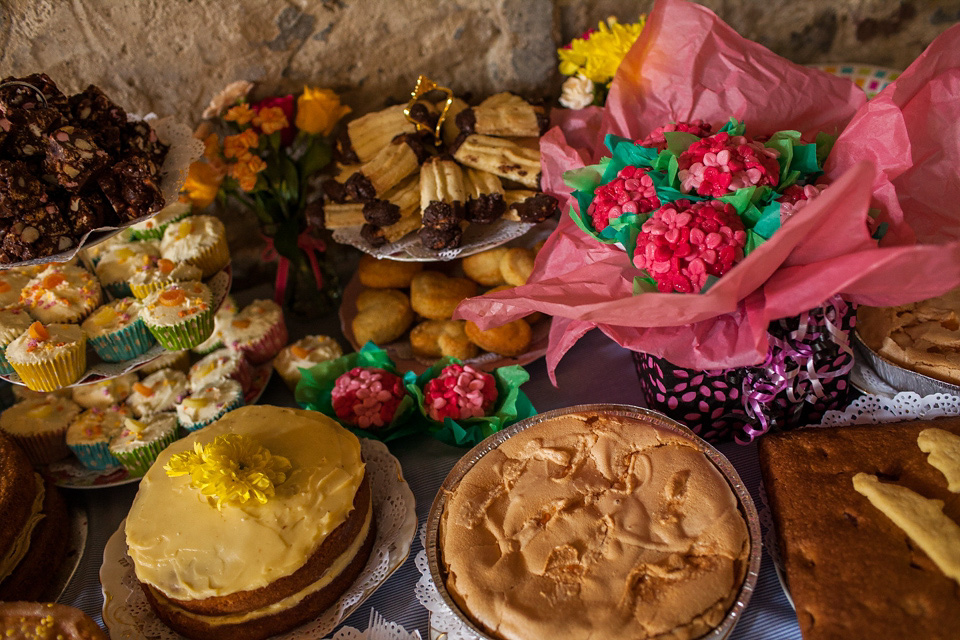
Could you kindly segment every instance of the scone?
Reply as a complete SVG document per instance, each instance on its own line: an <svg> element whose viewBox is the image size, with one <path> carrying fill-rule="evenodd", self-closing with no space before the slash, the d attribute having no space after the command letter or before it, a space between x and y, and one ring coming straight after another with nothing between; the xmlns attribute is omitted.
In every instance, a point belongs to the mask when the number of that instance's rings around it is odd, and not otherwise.
<svg viewBox="0 0 960 640"><path fill-rule="evenodd" d="M465 330L465 322L460 320L428 320L419 324L412 329L410 335L410 341L414 354L418 357L429 359L443 357L451 357L464 360L476 357L478 350L477 346L467 337Z"/></svg>
<svg viewBox="0 0 960 640"><path fill-rule="evenodd" d="M500 268L501 259L510 250L502 247L498 247L463 258L461 263L465 275L472 280L483 286L487 287L500 285L506 283Z"/></svg>
<svg viewBox="0 0 960 640"><path fill-rule="evenodd" d="M371 342L378 345L386 344L401 337L413 321L413 313L408 295L394 289L368 289L361 292L357 300L357 314L351 324L356 343L361 345Z"/></svg>
<svg viewBox="0 0 960 640"><path fill-rule="evenodd" d="M523 319L519 319L500 326L484 330L479 329L473 322L467 321L465 328L466 334L470 340L484 350L511 357L523 354L529 347L532 337L532 332L529 324Z"/></svg>
<svg viewBox="0 0 960 640"><path fill-rule="evenodd" d="M408 288L413 277L424 269L420 262L406 262L378 259L366 253L360 260L358 267L358 273L361 284L370 288Z"/></svg>
<svg viewBox="0 0 960 640"><path fill-rule="evenodd" d="M438 272L426 271L415 275L411 283L411 291L410 298L412 309L425 318L442 320L451 318L456 308L462 300L477 294L477 284L467 278L452 278Z"/></svg>

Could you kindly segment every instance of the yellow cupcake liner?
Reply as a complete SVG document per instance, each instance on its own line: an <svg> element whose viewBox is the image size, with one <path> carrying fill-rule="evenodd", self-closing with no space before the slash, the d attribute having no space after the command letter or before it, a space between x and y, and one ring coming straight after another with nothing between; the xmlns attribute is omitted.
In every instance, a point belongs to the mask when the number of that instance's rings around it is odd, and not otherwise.
<svg viewBox="0 0 960 640"><path fill-rule="evenodd" d="M30 390L47 392L54 391L69 385L78 380L84 373L86 369L86 335L79 342L65 348L61 352L47 360L31 363L20 363L8 360L19 377Z"/></svg>
<svg viewBox="0 0 960 640"><path fill-rule="evenodd" d="M141 284L130 283L130 290L137 299L141 301L147 297L150 293L162 289L174 281L172 280L165 281L158 281Z"/></svg>
<svg viewBox="0 0 960 640"><path fill-rule="evenodd" d="M229 250L225 236L219 235L216 242L212 245L202 250L200 254L187 260L188 263L201 269L203 280L211 277L229 264L230 258Z"/></svg>

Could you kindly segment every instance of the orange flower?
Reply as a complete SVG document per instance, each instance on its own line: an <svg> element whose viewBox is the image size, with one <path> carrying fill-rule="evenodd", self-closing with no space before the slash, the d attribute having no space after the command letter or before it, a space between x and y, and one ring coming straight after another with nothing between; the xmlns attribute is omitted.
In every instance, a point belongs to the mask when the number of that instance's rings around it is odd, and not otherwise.
<svg viewBox="0 0 960 640"><path fill-rule="evenodd" d="M265 162L260 158L252 154L248 154L231 165L229 170L230 176L236 180L243 191L248 192L252 191L256 185L258 173L264 170L267 166Z"/></svg>
<svg viewBox="0 0 960 640"><path fill-rule="evenodd" d="M336 93L328 89L314 89L304 86L304 90L297 100L297 113L295 123L298 129L310 134L320 133L325 136L330 134L339 119L351 111L349 106L341 105L339 97Z"/></svg>
<svg viewBox="0 0 960 640"><path fill-rule="evenodd" d="M223 153L226 158L240 158L251 148L257 147L259 143L259 138L256 132L251 129L247 129L239 134L231 136L224 137Z"/></svg>
<svg viewBox="0 0 960 640"><path fill-rule="evenodd" d="M223 177L222 173L206 162L196 161L190 165L183 189L192 206L199 210L205 208L213 202L219 190Z"/></svg>
<svg viewBox="0 0 960 640"><path fill-rule="evenodd" d="M260 109L256 116L253 119L253 124L257 127L265 134L269 135L277 131L280 131L290 125L283 111L280 107L265 107Z"/></svg>
<svg viewBox="0 0 960 640"><path fill-rule="evenodd" d="M213 160L219 158L220 147L219 146L219 136L215 133L210 133L204 140L204 147L203 157L209 160Z"/></svg>
<svg viewBox="0 0 960 640"><path fill-rule="evenodd" d="M224 116L224 120L236 122L238 125L242 126L252 121L256 115L254 112L245 102L229 109Z"/></svg>

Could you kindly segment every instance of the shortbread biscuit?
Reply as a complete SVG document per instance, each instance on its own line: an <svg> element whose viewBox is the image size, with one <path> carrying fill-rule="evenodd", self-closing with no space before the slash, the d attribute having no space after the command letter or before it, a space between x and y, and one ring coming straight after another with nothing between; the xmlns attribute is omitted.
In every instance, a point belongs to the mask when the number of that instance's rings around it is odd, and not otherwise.
<svg viewBox="0 0 960 640"><path fill-rule="evenodd" d="M534 254L532 250L524 248L516 247L507 250L501 257L499 264L499 268L504 282L514 286L525 285L534 267Z"/></svg>
<svg viewBox="0 0 960 640"><path fill-rule="evenodd" d="M411 346L415 355L422 358L428 358L451 357L463 360L474 358L478 353L478 348L465 334L465 322L458 320L427 320L413 327L410 333Z"/></svg>
<svg viewBox="0 0 960 640"><path fill-rule="evenodd" d="M467 277L481 285L488 287L500 285L506 282L500 268L500 261L509 250L504 247L497 247L463 258L461 262L462 269Z"/></svg>
<svg viewBox="0 0 960 640"><path fill-rule="evenodd" d="M364 163L370 161L398 135L405 133L414 133L416 129L414 123L409 120L404 113L405 105L396 105L376 112L370 113L350 121L347 125L347 131L351 145L358 158Z"/></svg>
<svg viewBox="0 0 960 640"><path fill-rule="evenodd" d="M464 278L452 278L436 271L424 271L415 275L411 281L410 298L413 309L423 317L431 319L450 319L459 303L466 298L476 295L478 286L471 280Z"/></svg>
<svg viewBox="0 0 960 640"><path fill-rule="evenodd" d="M480 134L473 134L466 137L454 153L454 158L463 165L488 172L513 181L534 189L538 188L540 177L540 152L524 148L511 141Z"/></svg>
<svg viewBox="0 0 960 640"><path fill-rule="evenodd" d="M360 281L365 287L378 289L387 288L409 288L413 276L422 271L423 267L422 263L416 262L405 262L390 260L378 259L373 256L364 254L360 260L358 267L358 276Z"/></svg>
<svg viewBox="0 0 960 640"><path fill-rule="evenodd" d="M361 345L371 342L378 345L386 344L400 338L413 321L413 314L407 294L394 289L365 289L359 295L357 301L357 316L350 322L356 343Z"/></svg>
<svg viewBox="0 0 960 640"><path fill-rule="evenodd" d="M473 322L467 321L465 327L466 333L470 340L484 350L493 352L505 356L512 357L520 355L526 352L532 340L532 332L529 324L523 319L518 319L497 327L484 330L479 329Z"/></svg>
<svg viewBox="0 0 960 640"><path fill-rule="evenodd" d="M944 430L935 428L929 428L920 432L917 442L921 451L929 454L927 460L929 464L943 473L948 483L948 490L954 493L960 493L960 436Z"/></svg>

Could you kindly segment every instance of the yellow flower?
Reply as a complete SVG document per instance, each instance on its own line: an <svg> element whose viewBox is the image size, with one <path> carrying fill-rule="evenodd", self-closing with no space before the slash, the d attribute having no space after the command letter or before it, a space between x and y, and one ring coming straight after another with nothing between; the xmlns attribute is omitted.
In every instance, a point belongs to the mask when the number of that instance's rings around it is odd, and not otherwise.
<svg viewBox="0 0 960 640"><path fill-rule="evenodd" d="M238 125L242 126L252 121L256 114L247 104L243 103L230 108L223 117L224 120L236 122Z"/></svg>
<svg viewBox="0 0 960 640"><path fill-rule="evenodd" d="M204 148L203 157L209 160L219 158L220 147L219 146L219 136L215 133L210 133L204 140Z"/></svg>
<svg viewBox="0 0 960 640"><path fill-rule="evenodd" d="M285 482L291 467L289 460L284 457L272 454L249 436L234 434L216 436L214 441L205 445L194 443L194 450L174 455L164 467L167 475L173 477L189 475L191 479L190 484L215 501L217 508L221 510L224 504L238 506L253 500L263 505L275 495L275 487Z"/></svg>
<svg viewBox="0 0 960 640"><path fill-rule="evenodd" d="M213 166L205 162L197 161L190 165L183 189L190 203L197 209L204 209L213 202L219 190L223 177L223 173Z"/></svg>
<svg viewBox="0 0 960 640"><path fill-rule="evenodd" d="M250 150L248 149L257 147L259 143L259 137L255 131L251 129L247 129L239 134L224 137L223 152L224 156L228 158L240 158Z"/></svg>
<svg viewBox="0 0 960 640"><path fill-rule="evenodd" d="M298 129L310 134L320 134L325 136L330 134L338 121L345 115L351 111L350 107L340 103L339 97L334 91L327 89L316 89L305 87L303 93L298 97L295 124Z"/></svg>
<svg viewBox="0 0 960 640"><path fill-rule="evenodd" d="M641 16L639 22L631 24L619 24L613 16L600 23L597 30L591 32L587 37L574 39L568 47L558 49L559 69L562 74L571 76L579 74L597 84L608 85L612 80L623 59L640 34L645 24L645 16Z"/></svg>
<svg viewBox="0 0 960 640"><path fill-rule="evenodd" d="M287 127L289 123L283 111L280 107L265 107L260 109L256 116L253 119L253 124L261 130L264 134L268 135L281 130Z"/></svg>

